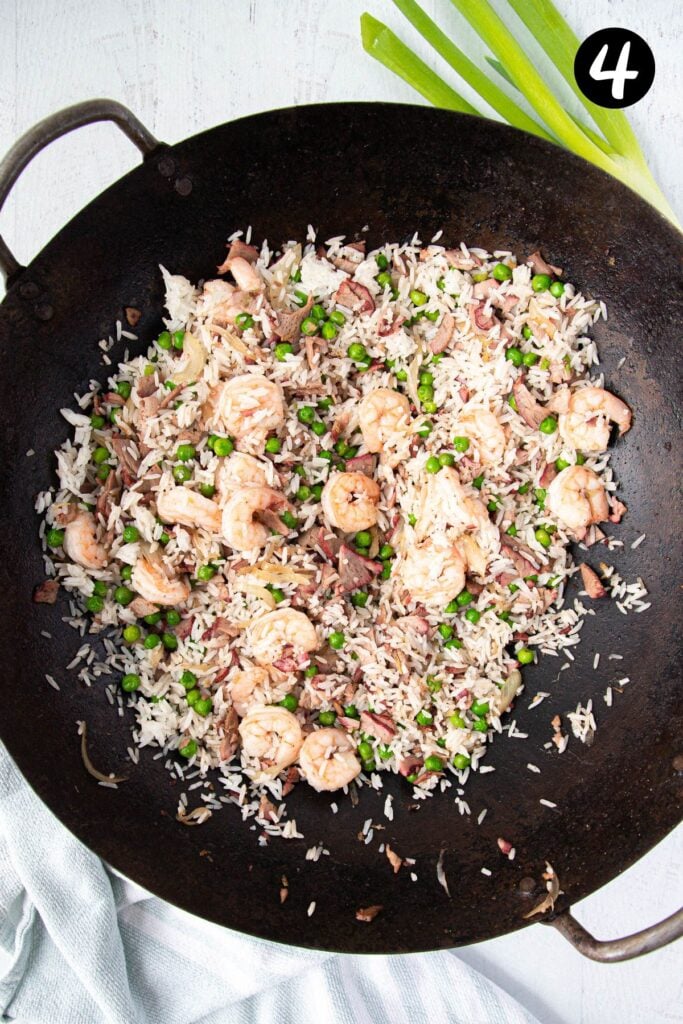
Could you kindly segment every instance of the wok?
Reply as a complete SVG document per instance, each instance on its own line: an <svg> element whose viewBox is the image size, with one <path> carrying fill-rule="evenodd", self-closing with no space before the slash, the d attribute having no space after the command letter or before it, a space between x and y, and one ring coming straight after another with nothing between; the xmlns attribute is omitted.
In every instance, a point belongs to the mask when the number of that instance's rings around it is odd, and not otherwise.
<svg viewBox="0 0 683 1024"><path fill-rule="evenodd" d="M92 101L48 118L18 143L0 168L0 206L26 162L52 139L93 120L112 120L143 153L144 162L79 213L25 269L2 242L0 260L8 276L8 292L0 308L0 353L3 371L0 566L0 644L4 657L1 736L28 782L65 825L108 863L156 895L212 921L268 939L311 947L353 952L404 952L458 946L517 930L546 892L541 875L547 860L555 867L563 892L548 918L588 956L605 960L625 959L662 944L683 932L683 911L631 938L601 944L585 932L567 910L640 858L678 822L683 792L680 683L681 429L681 236L639 197L595 168L541 140L491 121L420 107L379 104L334 104L273 111L220 126L171 147L158 143L126 109L110 101ZM613 463L629 515L610 531L627 542L620 552L594 549L630 581L642 573L650 590L650 612L625 618L609 600L587 621L572 670L558 674L559 660L548 657L525 672L526 694L513 713L528 741L497 740L486 759L497 771L471 778L465 796L473 814L460 817L448 795L416 803L403 779L391 778L379 794L363 788L358 806L338 797L339 813L330 812L331 798L300 785L288 800L304 840L274 840L264 848L231 805L198 829L176 823L177 790L152 750L143 751L137 767L126 762L130 722L117 717L98 685L88 689L64 669L82 641L62 620L66 601L51 607L32 604L32 589L43 578L34 496L55 481L53 451L70 432L57 411L105 372L96 343L132 305L142 313L132 351L142 351L160 330L163 294L158 264L195 279L213 274L229 233L247 225L273 245L304 237L311 222L323 238L368 227L369 244L443 231L446 245L466 241L525 255L538 247L587 292L605 299L611 316L595 328L607 383L625 397L635 412L633 430L615 446ZM592 696L600 728L592 747L572 740L563 756L543 749L552 735L550 719ZM101 787L83 771L75 720L88 722L92 762L130 776L115 792ZM396 876L377 846L381 840L415 862L416 884L405 867ZM606 712L601 698L607 684L627 675L631 681ZM367 846L356 837L368 817L386 828ZM379 904L384 908L371 924L356 921L355 909ZM304 850L321 840L330 852L316 863L304 860ZM552 694L540 707L528 711L529 696L542 689ZM513 862L497 850L498 836L515 844ZM436 879L441 852L451 899ZM394 796L394 821L382 816L386 793ZM281 875L289 879L289 899L280 907ZM47 670L62 684L58 694L44 682ZM643 532L647 541L633 552L629 542ZM595 651L603 653L598 672L591 669ZM542 767L541 775L525 769L530 760ZM127 342L112 351L113 364Z"/></svg>

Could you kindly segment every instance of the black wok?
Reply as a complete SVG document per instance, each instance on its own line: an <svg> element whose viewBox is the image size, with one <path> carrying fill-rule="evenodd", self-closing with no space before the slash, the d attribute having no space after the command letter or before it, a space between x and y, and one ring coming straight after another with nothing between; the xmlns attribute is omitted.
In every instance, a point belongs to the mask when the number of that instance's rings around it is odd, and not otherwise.
<svg viewBox="0 0 683 1024"><path fill-rule="evenodd" d="M48 140L91 120L112 119L125 130L145 155L144 163L86 206L26 269L17 266L3 242L0 262L9 272L9 290L0 310L0 357L3 375L0 564L0 648L3 652L1 736L28 781L64 824L106 861L149 890L195 914L245 932L288 943L353 952L415 951L468 944L519 928L545 892L541 876L546 859L555 866L564 892L556 904L555 921L589 956L621 959L661 944L683 931L683 913L632 940L601 946L584 933L565 910L620 873L661 839L679 820L683 783L680 683L681 429L681 236L639 197L590 165L538 139L492 122L416 106L336 104L275 111L220 126L170 148L157 143L123 107L99 100L54 116L23 141L0 169L0 206L24 163ZM629 579L645 576L653 608L646 614L623 617L609 600L587 619L575 664L558 678L559 662L549 657L526 673L527 690L514 715L528 742L499 740L486 759L497 771L470 779L466 795L473 816L460 817L451 798L436 797L416 805L404 781L391 778L382 794L362 790L358 807L340 798L338 815L329 811L330 798L301 785L289 799L304 840L274 841L263 849L232 806L199 828L185 828L174 820L178 793L152 751L143 751L138 767L127 764L128 722L116 717L99 686L87 689L63 669L81 642L61 621L66 602L51 607L32 604L32 589L43 577L33 497L55 481L53 452L69 431L57 412L94 377L106 375L95 341L111 332L127 305L142 311L135 351L144 349L160 328L162 292L158 263L195 279L212 274L229 232L252 224L254 238L278 243L305 237L309 221L323 238L368 227L370 244L444 231L443 240L512 249L522 256L539 247L587 292L605 299L611 317L595 329L607 381L635 410L633 429L616 446L613 463L629 515L610 531L627 542L619 553L598 552ZM593 696L600 725L591 747L572 741L565 755L546 751L551 719ZM93 763L131 776L116 792L100 787L83 770L74 720L87 720ZM417 885L404 868L395 876L377 841L416 861ZM632 679L607 713L600 696L621 675ZM369 846L355 838L368 816L386 828ZM370 925L356 921L355 909L379 903L384 909ZM305 862L304 851L319 840L331 851L317 863ZM498 836L512 841L518 853L512 863L496 848ZM540 708L529 712L527 698L540 689L553 693ZM436 865L441 850L452 899L437 882ZM381 813L387 791L394 795L394 822ZM280 907L281 875L289 878L289 899ZM58 694L44 682L48 670L62 683ZM634 552L628 543L642 532L648 540ZM599 672L591 670L595 650L603 654ZM525 770L530 759L542 767L540 776ZM621 663L606 661L610 652L624 654ZM556 802L556 811L539 804L541 797ZM484 806L489 810L481 827L475 819Z"/></svg>

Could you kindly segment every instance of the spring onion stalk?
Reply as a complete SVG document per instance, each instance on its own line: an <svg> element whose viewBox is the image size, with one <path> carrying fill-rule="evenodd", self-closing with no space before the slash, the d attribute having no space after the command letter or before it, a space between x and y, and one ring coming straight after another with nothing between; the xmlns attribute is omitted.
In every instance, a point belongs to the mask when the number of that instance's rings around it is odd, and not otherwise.
<svg viewBox="0 0 683 1024"><path fill-rule="evenodd" d="M550 0L507 0L510 5L574 91L595 122L600 134L570 113L546 83L515 38L487 0L451 0L452 4L468 21L494 55L485 59L501 77L521 93L545 126L546 131L467 58L424 12L415 0L393 0L394 4L462 79L469 83L490 106L512 125L558 143L616 177L647 200L675 225L681 227L653 178L627 119L622 111L598 107L583 96L574 80L573 65L579 42ZM479 112L423 62L386 26L365 12L361 17L362 42L365 50L417 90L433 105L472 114Z"/></svg>

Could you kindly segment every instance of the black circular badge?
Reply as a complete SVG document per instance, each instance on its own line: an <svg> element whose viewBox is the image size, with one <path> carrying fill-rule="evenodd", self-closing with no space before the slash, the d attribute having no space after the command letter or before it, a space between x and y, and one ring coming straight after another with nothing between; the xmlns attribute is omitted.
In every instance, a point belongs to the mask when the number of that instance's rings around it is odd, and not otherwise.
<svg viewBox="0 0 683 1024"><path fill-rule="evenodd" d="M646 95L654 80L655 64L654 56L647 42L635 32L621 28L607 28L596 32L586 38L577 51L574 63L575 79L582 93L595 104L607 108L624 108L636 103Z"/></svg>

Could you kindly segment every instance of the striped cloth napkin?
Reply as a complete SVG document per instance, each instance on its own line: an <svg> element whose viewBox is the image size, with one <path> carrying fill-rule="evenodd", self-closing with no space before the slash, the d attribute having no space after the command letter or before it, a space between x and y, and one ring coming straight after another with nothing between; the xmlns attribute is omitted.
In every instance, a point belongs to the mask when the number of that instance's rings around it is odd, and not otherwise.
<svg viewBox="0 0 683 1024"><path fill-rule="evenodd" d="M460 961L456 953L444 952L396 956L356 956L313 952L253 939L184 913L113 873L58 822L25 782L4 749L0 746L0 1009L2 1020L31 1024L314 1024L536 1024L536 1020L496 985Z"/></svg>

